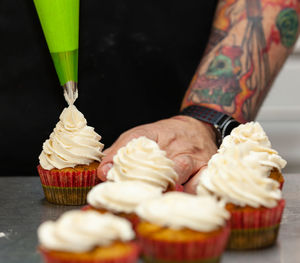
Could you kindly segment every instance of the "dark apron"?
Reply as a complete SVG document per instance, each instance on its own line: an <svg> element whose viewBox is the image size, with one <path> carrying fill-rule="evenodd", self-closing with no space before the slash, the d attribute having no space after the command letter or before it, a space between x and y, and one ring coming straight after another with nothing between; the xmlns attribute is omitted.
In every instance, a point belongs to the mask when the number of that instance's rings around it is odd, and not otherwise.
<svg viewBox="0 0 300 263"><path fill-rule="evenodd" d="M101 1L82 0L80 15L79 76L79 98L76 104L78 108L86 117L89 125L94 126L97 132L103 136L103 141L107 147L124 131L134 126L173 116L178 112L181 101L204 51L209 35L217 0L201 1L197 0L181 1L174 0L154 1L147 0L141 1L134 0L128 1L121 0ZM0 155L3 164L16 166L20 173L33 175L43 143L49 136L58 120L59 114L66 105L61 91L32 1L12 0L0 3L0 46L1 50L0 61L0 119L1 123L0 138L2 145Z"/></svg>

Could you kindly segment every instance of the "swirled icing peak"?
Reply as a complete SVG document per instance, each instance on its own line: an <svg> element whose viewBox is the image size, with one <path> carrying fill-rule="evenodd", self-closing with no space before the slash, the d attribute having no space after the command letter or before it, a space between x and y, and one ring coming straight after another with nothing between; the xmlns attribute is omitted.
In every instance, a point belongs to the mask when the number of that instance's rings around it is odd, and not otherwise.
<svg viewBox="0 0 300 263"><path fill-rule="evenodd" d="M261 125L257 122L249 122L245 124L242 124L232 130L230 135L226 136L223 141L220 147L219 151L223 151L237 144L245 142L250 142L258 144L262 146L270 148L271 144L266 134Z"/></svg>
<svg viewBox="0 0 300 263"><path fill-rule="evenodd" d="M202 197L180 192L168 192L161 197L144 202L137 207L136 212L142 219L151 223L175 229L180 229L187 228L202 232L209 232L217 229L225 225L226 220L229 218L229 214L224 207L224 202L219 202L213 197L209 195L203 196Z"/></svg>
<svg viewBox="0 0 300 263"><path fill-rule="evenodd" d="M199 195L204 194L206 190L222 198L227 202L235 204L242 207L248 205L256 208L262 206L270 208L276 206L277 202L281 199L281 193L278 182L268 177L270 173L263 165L255 165L257 161L250 160L253 156L247 155L249 151L247 148L248 144L240 144L227 149L225 153L218 153L213 156L208 163L208 167L203 172L201 176L197 191Z"/></svg>
<svg viewBox="0 0 300 263"><path fill-rule="evenodd" d="M87 211L73 210L64 213L56 222L48 221L42 223L38 229L38 238L41 245L48 249L52 250L74 252L82 252L89 251L98 246L107 246L111 244L115 241L128 241L134 239L134 234L130 222L125 219L109 214L101 214L95 211Z"/></svg>
<svg viewBox="0 0 300 263"><path fill-rule="evenodd" d="M286 161L279 156L277 151L271 148L271 144L266 134L261 126L258 122L251 122L239 125L238 127L232 130L231 134L225 137L218 151L220 153L226 154L226 150L236 146L240 144L243 144L241 151L243 148L244 158L249 164L256 165L261 165L270 172L273 168L277 168L279 171L286 166Z"/></svg>
<svg viewBox="0 0 300 263"><path fill-rule="evenodd" d="M100 142L101 136L96 133L93 127L87 126L87 122L83 115L74 105L71 105L64 109L60 116L60 120L50 135L50 138L44 142L42 151L39 157L40 163L43 168L49 170L55 168L61 169L68 167L74 167L77 165L87 165L94 161L100 161L103 154L102 155L103 144Z"/></svg>
<svg viewBox="0 0 300 263"><path fill-rule="evenodd" d="M94 187L88 194L87 199L88 203L94 207L99 208L104 208L110 210L114 212L118 212L133 213L135 209L140 203L153 198L161 196L162 190L161 188L151 186L151 185L136 181L126 181L122 182L105 182Z"/></svg>
<svg viewBox="0 0 300 263"><path fill-rule="evenodd" d="M169 186L174 187L177 180L178 176L173 167L174 165L173 161L166 157L166 152L160 149L157 143L143 136L136 139L131 140L127 145L119 149L113 160L113 167L109 170L107 178L109 180L118 182L123 181L141 181L155 186L160 187L165 191Z"/></svg>

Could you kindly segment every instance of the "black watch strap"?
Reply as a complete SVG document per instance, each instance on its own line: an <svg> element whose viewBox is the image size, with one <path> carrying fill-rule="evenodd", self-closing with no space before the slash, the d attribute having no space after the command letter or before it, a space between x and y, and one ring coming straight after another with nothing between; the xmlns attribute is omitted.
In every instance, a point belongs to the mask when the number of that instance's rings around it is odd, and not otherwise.
<svg viewBox="0 0 300 263"><path fill-rule="evenodd" d="M232 130L233 129L239 125L241 124L238 122L233 118L221 112L212 109L197 105L192 105L194 106L189 106L181 111L180 114L183 115L189 116L207 123L212 124L215 129L216 133L217 145L220 146L224 137L230 134Z"/></svg>

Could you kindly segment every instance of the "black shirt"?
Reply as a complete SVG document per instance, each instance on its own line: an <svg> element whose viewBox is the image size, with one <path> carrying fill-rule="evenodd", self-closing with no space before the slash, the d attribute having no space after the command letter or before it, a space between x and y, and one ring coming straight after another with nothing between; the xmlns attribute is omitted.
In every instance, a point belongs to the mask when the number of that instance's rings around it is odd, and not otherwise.
<svg viewBox="0 0 300 263"><path fill-rule="evenodd" d="M149 0L139 1L135 0L127 1L123 0L99 1L83 0L80 4L79 83L79 98L76 102L76 106L85 116L89 125L95 127L96 131L103 137L102 141L107 147L124 131L132 127L172 116L178 112L182 98L199 63L207 42L216 6L217 0L203 1L196 0L184 1L171 0L159 1ZM47 139L58 121L59 116L66 103L53 66L36 12L32 1L11 0L0 2L0 112L1 176L12 170L15 175L32 175L37 174L35 170L42 147L42 143Z"/></svg>

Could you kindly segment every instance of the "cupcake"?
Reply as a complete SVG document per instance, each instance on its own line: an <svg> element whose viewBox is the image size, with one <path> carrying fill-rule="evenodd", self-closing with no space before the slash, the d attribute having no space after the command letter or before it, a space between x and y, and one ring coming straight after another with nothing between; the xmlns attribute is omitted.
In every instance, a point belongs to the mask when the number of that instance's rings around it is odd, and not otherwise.
<svg viewBox="0 0 300 263"><path fill-rule="evenodd" d="M123 182L105 182L96 186L88 193L87 200L89 206L85 207L84 210L88 210L92 209L102 213L110 212L116 215L123 217L127 219L132 223L133 227L135 227L138 221L138 218L135 212L136 207L141 203L147 200L155 198L161 196L162 192L162 188L155 187L141 182L135 181L125 181Z"/></svg>
<svg viewBox="0 0 300 263"><path fill-rule="evenodd" d="M85 212L78 210L65 212L56 222L50 221L45 222L38 228L39 249L46 263L88 263L92 262L103 263L132 263L137 262L138 252L136 244L132 242L134 237L134 233L129 222L122 218L117 217L111 214L100 214L94 211L89 211Z"/></svg>
<svg viewBox="0 0 300 263"><path fill-rule="evenodd" d="M46 199L51 203L67 205L80 205L86 203L86 195L91 188L99 182L96 175L97 168L102 157L103 144L99 142L101 138L94 130L94 128L87 126L87 122L83 115L73 104L64 109L60 116L60 120L57 124L49 139L44 142L42 151L39 157L40 164L38 166L38 170Z"/></svg>
<svg viewBox="0 0 300 263"><path fill-rule="evenodd" d="M277 151L271 148L271 143L268 138L266 134L261 126L258 122L250 122L248 123L239 125L239 126L232 130L231 134L225 137L218 151L219 153L223 153L227 150L239 144L248 144L248 149L251 154L247 160L254 160L257 162L252 162L252 165L261 165L268 171L269 177L279 182L280 184L280 189L282 189L284 182L284 178L282 175L281 171L286 165L286 161L279 156Z"/></svg>
<svg viewBox="0 0 300 263"><path fill-rule="evenodd" d="M282 197L282 193L279 188L280 184L276 181L270 178L267 170L262 166L254 167L244 160L244 152L248 145L242 143L228 149L223 153L218 153L214 155L208 163L207 169L203 171L197 190L198 195L207 195L207 193L213 194L226 202L226 208L231 214L231 233L227 248L239 250L263 248L275 244L277 237L280 223L285 203Z"/></svg>
<svg viewBox="0 0 300 263"><path fill-rule="evenodd" d="M117 182L126 181L138 181L160 188L164 191L170 190L174 190L178 176L174 169L174 162L166 157L166 152L160 149L157 143L143 136L132 140L125 146L120 148L113 159L113 166L109 171L107 177L108 180Z"/></svg>
<svg viewBox="0 0 300 263"><path fill-rule="evenodd" d="M145 262L197 262L201 263L212 262L219 262L223 251L225 249L230 230L228 222L229 214L224 207L224 203L216 201L216 199L210 196L199 197L180 192L168 192L161 197L147 201L137 207L136 212L141 219L136 229L136 231L140 244Z"/></svg>

